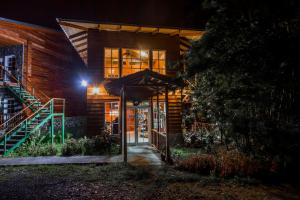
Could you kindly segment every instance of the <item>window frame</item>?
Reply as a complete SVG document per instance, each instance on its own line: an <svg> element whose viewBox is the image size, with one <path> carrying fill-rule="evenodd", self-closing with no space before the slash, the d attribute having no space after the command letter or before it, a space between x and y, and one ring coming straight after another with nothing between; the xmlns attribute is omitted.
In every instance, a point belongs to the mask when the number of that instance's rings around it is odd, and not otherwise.
<svg viewBox="0 0 300 200"><path fill-rule="evenodd" d="M151 49L147 49L131 48L121 48L121 54L122 58L121 59L122 61L120 67L121 65L121 73L122 71L121 77L123 77L131 74L136 73L145 69L151 69L151 64L150 60L151 58L150 54L152 53ZM123 65L124 61L128 60L129 63L133 61L131 60L137 59L131 56L129 57L131 58L124 58L123 55L123 50L126 50L139 51L139 55L140 55L138 59L139 59L139 68L135 68L131 67L134 66L130 64L130 67L131 73L127 74L124 75L124 69ZM147 52L148 58L148 67L146 68L142 68L143 63L142 60L142 51Z"/></svg>
<svg viewBox="0 0 300 200"><path fill-rule="evenodd" d="M119 117L120 111L119 113L120 105L119 101L106 101L108 102L104 102L104 124L106 128L108 126L107 123L110 123L109 127L111 131L110 134L119 134L117 133L113 133L113 128L114 124L116 124L119 126L120 121ZM117 111L117 115L114 115L112 112L113 112L111 108L114 106L112 106L113 104L117 104L118 108ZM113 123L112 117L116 116L118 119L116 123ZM106 112L106 106L109 105L110 105L110 111L108 112ZM111 122L107 122L106 120L106 116L109 115L110 119Z"/></svg>
<svg viewBox="0 0 300 200"><path fill-rule="evenodd" d="M104 79L117 79L121 77L120 74L120 48L112 47L104 47L104 50L103 55L104 53L103 60L103 73ZM113 67L113 60L117 58L114 58L113 56L113 50L117 50L117 53L118 67ZM106 50L109 49L110 51L110 57L106 57ZM110 59L110 65L108 68L106 65L106 60L109 59ZM117 75L113 76L112 71L114 69L118 70L117 71ZM107 76L106 71L106 69L110 69L110 76Z"/></svg>
<svg viewBox="0 0 300 200"><path fill-rule="evenodd" d="M167 50L158 49L154 49L151 51L152 55L152 64L151 68L152 67L151 69L154 73L155 72L165 75L167 74ZM164 52L165 53L164 58L164 60L159 57L160 52ZM157 61L158 63L158 68L154 68L154 61ZM164 68L161 68L160 63L160 61L164 61ZM157 51L157 55L158 55L157 59L154 58L154 52ZM155 69L158 69L158 71L153 70ZM161 73L162 70L165 73Z"/></svg>

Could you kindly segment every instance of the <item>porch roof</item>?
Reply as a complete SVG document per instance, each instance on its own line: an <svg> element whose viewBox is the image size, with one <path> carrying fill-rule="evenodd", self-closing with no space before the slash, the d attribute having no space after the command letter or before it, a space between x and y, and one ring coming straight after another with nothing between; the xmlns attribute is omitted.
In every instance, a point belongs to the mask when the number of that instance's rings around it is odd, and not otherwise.
<svg viewBox="0 0 300 200"><path fill-rule="evenodd" d="M109 94L115 95L120 97L122 92L123 87L126 91L126 98L129 100L145 100L149 98L158 94L165 92L166 87L171 91L184 86L182 79L176 79L169 76L163 75L152 71L146 68L145 70L132 74L126 76L106 83L104 85Z"/></svg>

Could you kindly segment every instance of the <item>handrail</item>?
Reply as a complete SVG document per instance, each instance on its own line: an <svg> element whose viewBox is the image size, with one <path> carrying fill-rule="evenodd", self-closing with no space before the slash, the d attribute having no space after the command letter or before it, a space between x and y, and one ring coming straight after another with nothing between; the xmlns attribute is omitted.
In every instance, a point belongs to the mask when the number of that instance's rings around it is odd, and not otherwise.
<svg viewBox="0 0 300 200"><path fill-rule="evenodd" d="M62 108L62 112L60 113L64 113L65 109L65 99L61 98L53 98L51 99L36 111L25 119L18 124L12 129L0 136L0 141L3 137L7 137L7 135L8 135L17 128L29 119L36 115L43 109L47 106L50 105L50 109L49 110L51 114L56 113L54 109L57 105L55 105L55 100L59 100L62 101L62 105L60 105L64 108Z"/></svg>
<svg viewBox="0 0 300 200"><path fill-rule="evenodd" d="M3 65L0 65L1 69L5 72L3 73L1 72L2 75L4 79L5 76L4 75L5 73L9 75L9 77L13 79L15 81L23 88L33 96L37 96L39 100L40 99L42 102L43 98L47 99L42 103L49 101L50 99L43 91L39 90L35 90L35 89L31 84L31 83L26 80L26 86L24 86L22 82L19 80L13 75L8 71L7 71ZM30 86L33 90L32 92L29 88ZM4 80L3 78L3 82L5 82ZM42 97L40 95L41 93Z"/></svg>
<svg viewBox="0 0 300 200"><path fill-rule="evenodd" d="M32 114L22 121L12 129L9 131L0 136L0 140L4 137L8 135L18 127L23 123L27 121L28 119L37 114L41 111L41 109L45 108L47 105L51 103L52 100L53 102L53 99L51 99L51 100L46 103L46 104L41 107L36 111Z"/></svg>
<svg viewBox="0 0 300 200"><path fill-rule="evenodd" d="M35 102L31 104L20 111L18 112L12 117L6 121L1 124L0 126L0 130L4 129L1 127L6 126L4 125L11 121L15 118L20 114L22 113L29 108L33 106L31 105L33 105L37 102Z"/></svg>

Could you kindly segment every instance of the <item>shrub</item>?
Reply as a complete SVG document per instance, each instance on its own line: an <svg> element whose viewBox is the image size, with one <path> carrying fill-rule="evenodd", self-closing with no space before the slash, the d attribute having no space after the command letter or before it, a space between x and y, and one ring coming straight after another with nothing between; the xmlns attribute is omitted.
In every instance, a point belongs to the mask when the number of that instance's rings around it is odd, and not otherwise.
<svg viewBox="0 0 300 200"><path fill-rule="evenodd" d="M177 168L205 175L213 174L214 175L226 178L231 177L249 177L262 179L276 176L279 170L278 163L271 159L261 158L255 158L240 152L236 150L228 151L224 150L219 152L216 154L203 154L193 155L186 158L178 161Z"/></svg>
<svg viewBox="0 0 300 200"><path fill-rule="evenodd" d="M82 141L78 140L78 141L74 139L69 139L65 141L65 143L62 148L62 155L67 156L76 155L80 155L84 154L85 150L84 145L84 141Z"/></svg>
<svg viewBox="0 0 300 200"><path fill-rule="evenodd" d="M219 152L217 156L218 164L218 172L221 177L245 176L250 176L248 177L256 176L261 169L262 171L262 164L258 160L237 151L238 150L234 150L232 151L223 151Z"/></svg>
<svg viewBox="0 0 300 200"><path fill-rule="evenodd" d="M215 171L216 169L216 161L214 157L215 156L204 154L202 155L198 155L192 156L184 160L180 161L177 167L180 169L187 170L192 172L196 172L204 175L208 175Z"/></svg>
<svg viewBox="0 0 300 200"><path fill-rule="evenodd" d="M74 139L68 139L70 140L66 140L64 145L62 147L62 155L67 156L78 155L82 155L85 150L84 149L84 145L83 147L82 142L80 142Z"/></svg>
<svg viewBox="0 0 300 200"><path fill-rule="evenodd" d="M62 155L66 156L77 155L100 155L104 153L110 153L112 148L112 145L109 140L102 136L97 136L95 137L90 139L90 138L83 137L85 138L80 138L79 140L71 139L66 140L66 141L62 148Z"/></svg>

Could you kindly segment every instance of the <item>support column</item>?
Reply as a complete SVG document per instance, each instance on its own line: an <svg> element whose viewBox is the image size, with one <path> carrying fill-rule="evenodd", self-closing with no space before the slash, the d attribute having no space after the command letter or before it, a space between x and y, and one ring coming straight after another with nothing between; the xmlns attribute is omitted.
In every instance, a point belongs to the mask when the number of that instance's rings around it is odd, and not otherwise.
<svg viewBox="0 0 300 200"><path fill-rule="evenodd" d="M122 101L122 150L123 158L123 162L127 163L127 133L126 112L126 89L124 86L122 89L122 93L121 97Z"/></svg>
<svg viewBox="0 0 300 200"><path fill-rule="evenodd" d="M157 130L156 139L157 145L156 143L156 148L159 149L159 137L160 121L160 115L159 100L159 90L157 87L157 97L156 101L157 109Z"/></svg>
<svg viewBox="0 0 300 200"><path fill-rule="evenodd" d="M169 144L169 122L168 118L169 118L168 116L169 112L168 97L168 88L166 85L165 90L165 98L166 114L166 161L169 162L170 160Z"/></svg>
<svg viewBox="0 0 300 200"><path fill-rule="evenodd" d="M62 123L61 124L62 128L61 126L62 130L62 142L61 140L62 144L64 144L65 132L65 116L66 115L62 114Z"/></svg>
<svg viewBox="0 0 300 200"><path fill-rule="evenodd" d="M151 97L150 100L150 133L151 137L149 137L150 141L149 140L150 144L153 144L153 138L152 131L154 127L153 116L153 97Z"/></svg>
<svg viewBox="0 0 300 200"><path fill-rule="evenodd" d="M53 146L54 142L54 118L52 114L51 119L51 143Z"/></svg>
<svg viewBox="0 0 300 200"><path fill-rule="evenodd" d="M54 118L53 113L54 109L53 105L54 107L53 103L53 99L50 104L50 108L51 112L50 110L51 118L51 143L53 146L54 142Z"/></svg>
<svg viewBox="0 0 300 200"><path fill-rule="evenodd" d="M123 136L122 131L122 104L123 106L122 101L122 93L119 100L119 117L118 124L119 122L118 129L118 133L120 136L121 141L120 144L120 148L119 152L120 151L119 153L122 153L123 144L121 143L123 143L122 140L122 134Z"/></svg>
<svg viewBox="0 0 300 200"><path fill-rule="evenodd" d="M160 120L160 116L159 101L159 91L157 88L157 97L156 101L157 111L157 132L159 132Z"/></svg>

